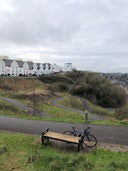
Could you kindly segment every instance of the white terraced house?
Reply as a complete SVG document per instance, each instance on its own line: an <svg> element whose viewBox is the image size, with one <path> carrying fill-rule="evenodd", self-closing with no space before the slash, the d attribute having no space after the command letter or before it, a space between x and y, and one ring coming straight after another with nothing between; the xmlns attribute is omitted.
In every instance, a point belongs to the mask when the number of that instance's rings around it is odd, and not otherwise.
<svg viewBox="0 0 128 171"><path fill-rule="evenodd" d="M28 76L33 75L37 76L44 75L49 75L54 73L58 73L64 71L68 71L68 67L67 69L61 67L57 65L56 64L52 65L49 63L35 63L31 61L21 61L8 59L4 59L0 58L0 75L3 76ZM70 70L72 69L70 64Z"/></svg>
<svg viewBox="0 0 128 171"><path fill-rule="evenodd" d="M16 76L20 74L19 73L18 68L19 70L18 63L16 61L16 60L2 59L2 63L4 63L4 67L5 65L4 70L3 69L1 75L12 75Z"/></svg>
<svg viewBox="0 0 128 171"><path fill-rule="evenodd" d="M29 66L27 62L21 61L17 61L19 70L19 76L23 76L21 75L28 76L29 74Z"/></svg>

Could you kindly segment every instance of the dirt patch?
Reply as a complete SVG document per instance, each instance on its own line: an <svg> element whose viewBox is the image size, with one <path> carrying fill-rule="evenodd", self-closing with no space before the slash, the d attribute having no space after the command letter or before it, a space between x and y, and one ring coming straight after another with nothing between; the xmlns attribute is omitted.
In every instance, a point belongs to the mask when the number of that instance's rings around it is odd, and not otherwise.
<svg viewBox="0 0 128 171"><path fill-rule="evenodd" d="M97 147L101 149L112 150L110 151L119 152L124 152L128 153L128 146L124 145L108 144L109 143L98 143Z"/></svg>

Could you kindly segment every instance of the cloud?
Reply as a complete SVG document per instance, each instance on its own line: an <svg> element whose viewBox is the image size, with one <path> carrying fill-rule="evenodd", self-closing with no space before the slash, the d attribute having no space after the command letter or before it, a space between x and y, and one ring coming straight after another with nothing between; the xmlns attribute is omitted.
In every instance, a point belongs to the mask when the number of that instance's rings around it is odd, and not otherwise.
<svg viewBox="0 0 128 171"><path fill-rule="evenodd" d="M121 62L121 65L128 63L128 36L127 32L128 28L128 0L90 0L92 1L84 0L37 0L24 0L20 1L16 0L0 0L0 22L1 20L0 29L0 53L14 57L21 57L27 60L27 59L31 58L35 60L35 56L39 60L44 60L51 61L51 63L58 63L71 62L79 68L92 70L103 71L108 71L110 67L118 65ZM124 60L121 61L120 58Z"/></svg>

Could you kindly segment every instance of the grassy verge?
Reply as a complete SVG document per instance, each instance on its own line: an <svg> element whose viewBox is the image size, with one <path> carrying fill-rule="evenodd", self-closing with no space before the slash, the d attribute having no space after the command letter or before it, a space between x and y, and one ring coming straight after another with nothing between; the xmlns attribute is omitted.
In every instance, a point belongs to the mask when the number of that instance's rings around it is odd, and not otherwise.
<svg viewBox="0 0 128 171"><path fill-rule="evenodd" d="M122 120L110 119L106 120L108 119L104 120L99 120L89 121L86 123L91 124L105 125L126 125L127 127L128 123L128 120L124 120L120 121Z"/></svg>
<svg viewBox="0 0 128 171"><path fill-rule="evenodd" d="M65 96L62 100L58 101L58 103L64 106L73 108L81 110L83 110L84 112L85 108L85 104L84 104L85 102L87 107L88 105L88 107L92 113L99 114L99 115L112 116L114 115L114 110L108 110L102 107L95 105L89 101L84 99L83 100L83 104L82 101L81 102L80 98L72 96Z"/></svg>
<svg viewBox="0 0 128 171"><path fill-rule="evenodd" d="M7 116L13 116L22 117L26 117L27 116L26 112L25 112L22 110L4 101L0 100L0 115Z"/></svg>
<svg viewBox="0 0 128 171"><path fill-rule="evenodd" d="M51 145L45 146L37 145L33 145L31 144L37 136L28 135L15 133L0 132L0 166L0 170L5 171L10 170L25 171L23 170L32 171L42 171L40 170L47 171L78 171L76 170L83 171L89 170L94 171L100 171L98 170L107 171L115 171L113 170L120 171L124 171L128 170L128 153L117 152L107 151L108 150L95 149L85 153L70 152L66 152L64 151L51 148Z"/></svg>
<svg viewBox="0 0 128 171"><path fill-rule="evenodd" d="M43 112L48 114L48 116L44 117L39 117L41 116L34 115L31 113L27 113L20 109L15 107L12 105L8 103L1 100L0 103L0 115L5 116L10 116L20 118L36 120L51 121L60 122L77 123L83 123L85 122L83 118L84 118L83 115L72 112L55 107L51 105L41 104L37 104L37 109ZM90 120L89 119L88 124L96 124L113 125L128 125L128 120L121 120L123 121L112 119L114 118L109 118L108 120L107 118L104 120ZM19 101L23 103L26 101ZM29 103L30 106L33 106L31 105L33 104ZM28 106L28 103L24 103L27 104Z"/></svg>
<svg viewBox="0 0 128 171"><path fill-rule="evenodd" d="M77 113L65 110L55 107L51 105L41 105L40 104L39 109L44 112L49 114L49 118L45 118L49 120L50 119L52 121L66 122L73 123L82 123L84 122L83 118L81 114L77 114Z"/></svg>
<svg viewBox="0 0 128 171"><path fill-rule="evenodd" d="M0 115L5 116L10 116L19 118L23 118L36 120L51 121L61 122L78 123L83 123L84 121L82 119L82 115L78 114L74 112L67 111L53 106L44 104L44 105L39 104L36 106L38 110L39 110L43 112L48 114L48 116L44 117L38 116L35 112L35 115L31 113L27 113L20 109L8 103L1 100L0 103ZM31 103L30 105L32 105Z"/></svg>
<svg viewBox="0 0 128 171"><path fill-rule="evenodd" d="M106 109L96 105L92 104L90 101L86 100L86 104L89 108L91 113L96 113L94 114L102 115L106 117L104 120L89 120L88 123L93 124L97 124L112 125L128 125L128 121L127 119L125 120L118 120L114 118L115 111L113 110ZM65 98L57 102L60 104L64 106L78 109L82 110L83 106L82 108L82 103L79 98L72 96L74 97L70 96L65 96L67 97L63 97Z"/></svg>
<svg viewBox="0 0 128 171"><path fill-rule="evenodd" d="M81 100L80 99L80 98L69 95L66 96L61 100L58 101L59 104L63 106L74 108L79 110L83 110L84 112L85 108L84 105L83 105Z"/></svg>

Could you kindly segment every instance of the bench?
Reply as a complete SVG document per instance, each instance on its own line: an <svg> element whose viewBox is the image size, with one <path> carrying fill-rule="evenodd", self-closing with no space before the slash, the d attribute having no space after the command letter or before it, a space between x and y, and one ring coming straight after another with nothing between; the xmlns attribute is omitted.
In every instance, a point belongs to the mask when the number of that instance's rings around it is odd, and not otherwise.
<svg viewBox="0 0 128 171"><path fill-rule="evenodd" d="M80 137L76 137L68 135L63 134L50 131L49 132L49 128L45 129L41 134L41 143L43 144L47 142L48 141L50 140L48 139L52 139L61 141L70 143L77 144L78 148L78 153L83 147L83 137L82 136Z"/></svg>

